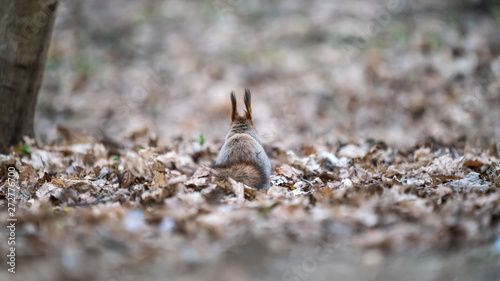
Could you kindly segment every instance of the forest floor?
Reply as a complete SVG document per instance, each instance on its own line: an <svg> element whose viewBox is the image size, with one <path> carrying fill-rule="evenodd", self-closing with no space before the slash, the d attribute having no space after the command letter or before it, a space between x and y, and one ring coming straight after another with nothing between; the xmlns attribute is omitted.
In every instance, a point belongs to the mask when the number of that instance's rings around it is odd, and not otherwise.
<svg viewBox="0 0 500 281"><path fill-rule="evenodd" d="M143 1L94 0L61 2L37 109L37 139L12 148L10 155L0 155L0 221L16 218L15 230L4 227L0 229L0 252L10 253L9 237L15 235L16 275L2 269L1 280L384 280L500 280L500 78L500 7L465 9L436 1L271 1ZM233 89L241 100L243 87L252 90L254 122L272 164L271 188L258 191L236 183L222 184L211 180L210 171L229 127L230 93ZM10 181L17 183L15 211L7 209ZM5 265L11 259L2 253L0 261Z"/></svg>

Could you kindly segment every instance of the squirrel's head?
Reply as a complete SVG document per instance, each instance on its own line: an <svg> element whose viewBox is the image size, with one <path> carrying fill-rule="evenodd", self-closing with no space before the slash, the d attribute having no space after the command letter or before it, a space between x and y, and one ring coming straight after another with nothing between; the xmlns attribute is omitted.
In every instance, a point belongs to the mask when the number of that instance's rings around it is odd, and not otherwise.
<svg viewBox="0 0 500 281"><path fill-rule="evenodd" d="M237 104L235 94L233 91L230 95L232 105L231 114L231 132L234 134L240 133L244 133L255 134L256 131L253 122L252 117L251 98L251 94L249 90L245 88L244 102L246 110L244 115L239 115L237 108Z"/></svg>

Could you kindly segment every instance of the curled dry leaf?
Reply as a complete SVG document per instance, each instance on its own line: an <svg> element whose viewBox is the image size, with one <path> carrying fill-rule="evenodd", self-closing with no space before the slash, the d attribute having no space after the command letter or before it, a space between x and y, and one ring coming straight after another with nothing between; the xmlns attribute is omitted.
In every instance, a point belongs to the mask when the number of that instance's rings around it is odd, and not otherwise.
<svg viewBox="0 0 500 281"><path fill-rule="evenodd" d="M188 182L187 180L184 184L188 187L206 187L210 183L210 179L212 171L213 170L209 167L204 165L201 165L195 172Z"/></svg>
<svg viewBox="0 0 500 281"><path fill-rule="evenodd" d="M485 191L489 189L490 185L480 178L480 174L475 172L470 172L465 178L458 180L453 180L447 184L455 190L468 192L471 190Z"/></svg>
<svg viewBox="0 0 500 281"><path fill-rule="evenodd" d="M118 176L119 187L122 188L128 188L132 185L134 180L134 176L127 170L123 172L118 174L117 176Z"/></svg>
<svg viewBox="0 0 500 281"><path fill-rule="evenodd" d="M471 158L473 159L466 159L464 163L464 166L471 167L479 167L485 164L480 160L476 158Z"/></svg>
<svg viewBox="0 0 500 281"><path fill-rule="evenodd" d="M126 154L124 159L122 159L121 163L126 170L130 172L133 176L138 177L147 177L151 178L151 172L147 164L147 160L143 159L140 155L132 151L128 151Z"/></svg>
<svg viewBox="0 0 500 281"><path fill-rule="evenodd" d="M303 173L295 168L287 164L282 164L276 168L276 172L279 174L277 175L281 175L285 177L289 180L296 181L303 175Z"/></svg>
<svg viewBox="0 0 500 281"><path fill-rule="evenodd" d="M153 180L150 186L148 187L152 190L153 190L161 188L168 186L168 182L167 178L164 173L156 172L155 170Z"/></svg>
<svg viewBox="0 0 500 281"><path fill-rule="evenodd" d="M36 170L30 165L23 165L18 168L19 174L19 185L24 188L31 186L37 183L38 181L38 174Z"/></svg>
<svg viewBox="0 0 500 281"><path fill-rule="evenodd" d="M450 154L447 154L434 159L429 166L423 168L423 170L430 174L453 175L455 175L459 171L463 163L464 157L459 157L454 159Z"/></svg>
<svg viewBox="0 0 500 281"><path fill-rule="evenodd" d="M352 158L350 159L360 158L364 158L368 152L367 150L358 146L352 144L348 144L348 145L342 147L338 153L338 156L343 157Z"/></svg>
<svg viewBox="0 0 500 281"><path fill-rule="evenodd" d="M60 197L63 189L59 186L51 183L44 183L36 192L36 194L39 199L43 201L47 201L49 200L51 196L58 198Z"/></svg>
<svg viewBox="0 0 500 281"><path fill-rule="evenodd" d="M316 155L312 154L306 157L302 158L297 157L297 155L292 151L287 151L287 157L288 163L296 167L304 170L309 173L313 173L319 170L320 169L320 165L316 162Z"/></svg>
<svg viewBox="0 0 500 281"><path fill-rule="evenodd" d="M236 181L231 178L228 178L229 185L231 189L231 190L235 195L239 203L243 203L245 199L245 188L244 184Z"/></svg>

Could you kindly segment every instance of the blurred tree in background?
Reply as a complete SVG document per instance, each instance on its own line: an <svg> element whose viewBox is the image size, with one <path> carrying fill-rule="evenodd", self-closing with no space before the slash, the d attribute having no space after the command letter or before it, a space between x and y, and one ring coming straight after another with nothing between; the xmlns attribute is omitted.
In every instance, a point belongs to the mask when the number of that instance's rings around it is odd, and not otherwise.
<svg viewBox="0 0 500 281"><path fill-rule="evenodd" d="M38 1L24 0L0 0L0 121L0 153L8 153L9 146L18 143L25 135L34 136L33 120L38 92L41 84L47 52L55 19L58 2L54 0L42 0Z"/></svg>

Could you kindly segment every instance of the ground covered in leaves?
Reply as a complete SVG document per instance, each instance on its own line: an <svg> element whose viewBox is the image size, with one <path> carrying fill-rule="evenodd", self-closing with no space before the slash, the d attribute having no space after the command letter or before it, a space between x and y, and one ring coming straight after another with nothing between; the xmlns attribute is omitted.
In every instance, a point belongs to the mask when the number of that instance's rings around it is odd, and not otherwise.
<svg viewBox="0 0 500 281"><path fill-rule="evenodd" d="M2 177L6 181L8 165L16 167L20 191L17 195L16 229L18 273L25 280L137 280L166 277L197 280L202 275L211 280L316 280L319 276L351 276L352 281L367 278L396 278L405 270L416 272L415 266L426 268L426 280L453 280L454 276L460 276L460 280L497 280L500 249L500 161L490 150L466 152L443 146L423 146L416 149L400 150L372 141L350 144L307 147L301 152L286 151L274 146L265 147L275 167L269 189L258 191L235 182L225 183L214 181L207 165L212 165L221 143L179 141L169 147L141 147L127 148L96 143L69 142L63 145L48 147L22 147L1 159ZM383 270L393 258L399 256L402 268ZM2 231L2 241L6 241L8 232ZM456 255L463 255L460 260L447 259ZM2 253L7 251L6 243L1 243ZM4 199L7 195L4 186L0 194ZM342 272L330 271L340 266L344 268ZM7 212L2 212L2 220L7 221Z"/></svg>
<svg viewBox="0 0 500 281"><path fill-rule="evenodd" d="M0 158L0 220L8 222L8 183L13 180L20 188L16 194L16 275L0 270L1 280L353 280L498 280L500 273L500 95L500 8L491 1L445 1L423 0L393 1L272 1L90 0L61 2L38 101L36 122L37 144L31 139ZM258 191L235 182L220 182L210 170L229 127L229 93L235 90L240 101L244 87L252 90L254 123L272 163L271 188ZM6 265L10 230L2 226L0 233L1 262ZM16 168L13 179L8 175L9 167Z"/></svg>

